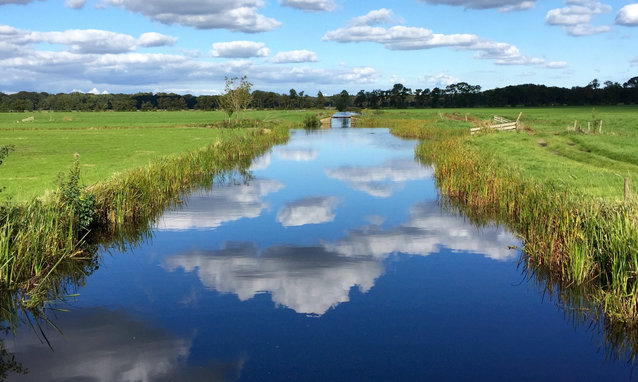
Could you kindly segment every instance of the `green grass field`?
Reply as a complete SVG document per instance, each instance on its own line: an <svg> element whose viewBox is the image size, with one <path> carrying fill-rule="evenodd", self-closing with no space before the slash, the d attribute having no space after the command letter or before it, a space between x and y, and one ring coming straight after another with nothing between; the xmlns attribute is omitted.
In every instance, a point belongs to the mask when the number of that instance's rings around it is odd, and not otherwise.
<svg viewBox="0 0 638 382"><path fill-rule="evenodd" d="M212 122L225 120L223 112L188 111L170 112L66 112L0 113L0 145L13 144L16 148L0 168L0 186L6 188L0 197L23 201L55 189L58 173L63 172L71 165L75 152L81 155L82 181L87 185L107 178L118 172L145 165L159 157L196 149L214 142L223 134L241 134L241 130L224 130L204 128ZM485 123L497 115L514 120L520 111L525 130L521 132L499 132L475 135L470 141L471 145L498 161L518 169L524 176L587 195L607 198L612 200L622 198L625 176L638 190L638 107L634 106L610 107L467 109L437 109L369 111L370 115L394 119L421 119L437 125L468 129L481 121ZM300 123L308 112L300 111L250 111L240 116L245 119ZM571 132L575 119L583 130L587 130L587 122L603 121L602 135L597 128L589 132ZM17 122L33 115L34 122Z"/></svg>
<svg viewBox="0 0 638 382"><path fill-rule="evenodd" d="M616 107L595 107L476 109L402 110L384 111L378 115L383 118L420 119L445 126L470 129L478 122L488 123L495 114L515 121L519 112L523 112L521 119L525 130L518 132L498 132L477 134L467 142L483 153L508 166L512 166L519 170L523 176L588 196L601 197L610 200L622 199L624 190L624 178L629 177L633 190L638 190L638 106L621 106ZM569 131L576 121L582 131ZM599 120L603 120L602 133L598 130ZM592 130L587 131L588 121ZM464 122L467 114L468 122Z"/></svg>
<svg viewBox="0 0 638 382"><path fill-rule="evenodd" d="M185 111L181 112L130 112L0 113L0 145L15 145L15 151L11 153L0 167L0 186L5 188L0 195L0 199L10 199L17 202L44 195L56 189L58 173L66 172L73 162L74 153L80 154L82 184L89 185L108 178L119 172L146 165L160 157L168 156L205 147L224 137L245 134L243 129L227 129L205 128L212 122L224 120L225 115L220 112ZM242 114L241 118L296 123L302 122L305 112L295 111L252 111ZM31 116L35 117L33 122L15 122Z"/></svg>

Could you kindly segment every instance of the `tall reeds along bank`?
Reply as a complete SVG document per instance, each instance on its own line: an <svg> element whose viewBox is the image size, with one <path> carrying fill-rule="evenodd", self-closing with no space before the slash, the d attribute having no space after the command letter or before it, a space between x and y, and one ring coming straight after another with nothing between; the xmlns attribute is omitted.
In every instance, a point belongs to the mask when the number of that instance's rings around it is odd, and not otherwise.
<svg viewBox="0 0 638 382"><path fill-rule="evenodd" d="M135 169L119 175L110 180L96 184L88 188L89 193L95 194L98 226L106 227L113 232L124 230L132 224L136 224L160 213L167 207L180 201L181 194L195 188L208 187L216 176L220 176L234 170L245 173L256 156L264 153L275 144L283 143L289 138L288 128L276 127L271 129L250 129L245 135L238 138L219 140L209 147L199 150L160 160L141 168Z"/></svg>
<svg viewBox="0 0 638 382"><path fill-rule="evenodd" d="M524 261L545 270L550 277L548 282L556 283L562 288L582 288L594 306L611 322L638 328L638 203L634 200L611 202L584 196L550 185L543 185L531 179L523 179L514 167L493 160L488 153L480 152L470 145L471 139L466 129L446 128L445 123L391 120L385 123L395 135L423 139L414 153L418 159L434 166L437 185L444 200L460 208L465 214L478 220L487 218L505 223L524 238Z"/></svg>
<svg viewBox="0 0 638 382"><path fill-rule="evenodd" d="M45 300L48 292L56 290L58 281L51 283L58 271L68 268L70 262L82 262L94 256L98 235L100 241L108 240L109 236L127 232L139 231L140 224L147 228L156 216L173 203L178 202L182 193L199 186L208 186L215 176L222 176L226 171L236 170L245 173L253 158L269 149L272 145L285 142L289 136L287 127L274 127L270 129L249 129L239 138L234 134L222 137L207 148L159 160L145 167L129 171L87 188L78 187L79 167L77 159L67 178L63 179L55 196L47 201L37 200L18 205L8 204L0 205L0 292L9 291L27 298L22 303L35 306Z"/></svg>

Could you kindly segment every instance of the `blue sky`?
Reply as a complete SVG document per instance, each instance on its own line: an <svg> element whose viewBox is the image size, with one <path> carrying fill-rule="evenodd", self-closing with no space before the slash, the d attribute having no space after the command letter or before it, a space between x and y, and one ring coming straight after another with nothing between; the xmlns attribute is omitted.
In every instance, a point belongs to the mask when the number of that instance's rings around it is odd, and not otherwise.
<svg viewBox="0 0 638 382"><path fill-rule="evenodd" d="M0 91L7 93L19 91L136 93L140 91L215 94L223 90L225 76L246 76L256 89L286 93L292 88L315 96L318 90L330 95L344 89L354 94L359 90L387 89L399 81L411 89L440 87L462 81L487 89L525 83L545 84L551 86L584 86L592 80L621 82L638 75L638 3L633 0L598 1L592 0L399 0L392 1L313 0L0 0Z"/></svg>

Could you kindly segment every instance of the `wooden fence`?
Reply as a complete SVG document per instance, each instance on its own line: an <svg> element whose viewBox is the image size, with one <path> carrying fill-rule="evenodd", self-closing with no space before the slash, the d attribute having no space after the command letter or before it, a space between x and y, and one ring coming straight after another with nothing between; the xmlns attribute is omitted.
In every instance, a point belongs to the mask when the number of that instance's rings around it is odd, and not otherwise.
<svg viewBox="0 0 638 382"><path fill-rule="evenodd" d="M522 115L522 111L517 117L516 121L512 121L496 115L494 117L494 124L490 125L488 128L502 131L513 130L518 130L519 126L519 122ZM485 127L470 128L471 135L479 131Z"/></svg>

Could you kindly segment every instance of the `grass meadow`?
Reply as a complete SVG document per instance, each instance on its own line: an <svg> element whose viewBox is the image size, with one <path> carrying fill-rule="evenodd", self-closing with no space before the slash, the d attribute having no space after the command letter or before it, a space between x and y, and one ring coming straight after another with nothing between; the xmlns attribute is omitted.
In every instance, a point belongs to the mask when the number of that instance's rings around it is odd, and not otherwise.
<svg viewBox="0 0 638 382"><path fill-rule="evenodd" d="M624 178L629 177L631 189L638 190L638 106L611 107L509 108L503 109L446 109L402 110L370 112L371 116L378 118L404 120L417 119L445 129L467 130L478 125L488 125L495 114L515 121L520 111L523 130L519 132L488 132L476 134L465 142L483 154L519 172L521 176L532 181L586 196L600 197L610 201L624 198ZM598 130L602 119L602 131ZM578 129L573 131L575 121Z"/></svg>
<svg viewBox="0 0 638 382"><path fill-rule="evenodd" d="M107 179L127 170L144 166L162 157L171 156L209 146L217 141L238 137L246 132L242 129L225 129L211 128L211 124L223 120L227 117L221 112L180 111L176 112L70 112L0 113L0 146L12 144L15 148L0 167L0 186L5 188L0 194L0 198L20 202L49 194L56 189L58 173L65 173L71 167L76 153L80 155L81 180L86 186ZM250 111L242 114L240 118L293 125L300 124L306 113L298 111ZM34 117L33 122L17 122L30 117Z"/></svg>

